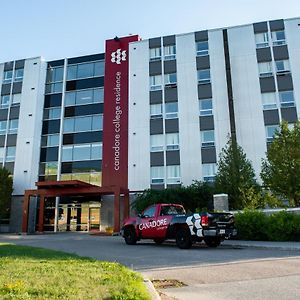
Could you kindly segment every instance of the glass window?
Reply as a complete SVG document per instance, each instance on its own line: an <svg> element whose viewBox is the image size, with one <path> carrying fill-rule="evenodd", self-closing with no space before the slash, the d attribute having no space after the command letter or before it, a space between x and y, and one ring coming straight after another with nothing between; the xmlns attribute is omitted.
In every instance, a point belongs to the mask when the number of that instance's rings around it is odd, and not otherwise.
<svg viewBox="0 0 300 300"><path fill-rule="evenodd" d="M150 118L153 119L162 118L162 104L151 104L150 107Z"/></svg>
<svg viewBox="0 0 300 300"><path fill-rule="evenodd" d="M284 92L279 92L279 96L281 107L291 107L295 106L294 100L294 96L293 91L282 91Z"/></svg>
<svg viewBox="0 0 300 300"><path fill-rule="evenodd" d="M275 46L282 45L286 44L285 39L285 32L282 30L278 31L273 31L272 33L272 37L273 45Z"/></svg>
<svg viewBox="0 0 300 300"><path fill-rule="evenodd" d="M67 69L67 80L73 80L77 78L77 65L70 65L72 66L68 66Z"/></svg>
<svg viewBox="0 0 300 300"><path fill-rule="evenodd" d="M104 76L104 61L97 61L99 62L95 62L94 67L94 76L96 77L100 76Z"/></svg>
<svg viewBox="0 0 300 300"><path fill-rule="evenodd" d="M7 123L6 119L5 121L0 121L0 135L2 135L6 133Z"/></svg>
<svg viewBox="0 0 300 300"><path fill-rule="evenodd" d="M216 172L216 164L214 163L210 163L206 164L202 164L203 180L206 182L210 182L214 181L215 176Z"/></svg>
<svg viewBox="0 0 300 300"><path fill-rule="evenodd" d="M67 92L65 95L65 106L71 106L75 105L76 93L77 92Z"/></svg>
<svg viewBox="0 0 300 300"><path fill-rule="evenodd" d="M153 48L149 49L150 61L160 60L161 58L161 47L156 47L158 48Z"/></svg>
<svg viewBox="0 0 300 300"><path fill-rule="evenodd" d="M97 160L102 159L102 144L98 143L100 144L92 144L91 147L92 147L91 150L91 159L93 160Z"/></svg>
<svg viewBox="0 0 300 300"><path fill-rule="evenodd" d="M176 58L176 47L175 45L171 45L169 46L165 46L164 49L164 59L167 60L172 60Z"/></svg>
<svg viewBox="0 0 300 300"><path fill-rule="evenodd" d="M0 147L0 168L2 163L3 162L4 156L4 147Z"/></svg>
<svg viewBox="0 0 300 300"><path fill-rule="evenodd" d="M269 46L269 39L268 32L263 32L265 33L259 33L255 34L256 48L264 48Z"/></svg>
<svg viewBox="0 0 300 300"><path fill-rule="evenodd" d="M167 133L166 136L166 150L178 150L179 148L179 133Z"/></svg>
<svg viewBox="0 0 300 300"><path fill-rule="evenodd" d="M46 88L45 90L46 94L55 93L61 93L63 88L63 84L61 83L54 83L50 84L46 84Z"/></svg>
<svg viewBox="0 0 300 300"><path fill-rule="evenodd" d="M262 93L262 99L263 109L266 110L271 109L275 109L277 108L276 99L276 94L273 92L269 93Z"/></svg>
<svg viewBox="0 0 300 300"><path fill-rule="evenodd" d="M4 72L3 83L8 83L12 81L12 79L13 71L9 70L11 71L6 71Z"/></svg>
<svg viewBox="0 0 300 300"><path fill-rule="evenodd" d="M160 167L151 167L151 183L154 184L163 184L164 182L164 167L162 166L158 166Z"/></svg>
<svg viewBox="0 0 300 300"><path fill-rule="evenodd" d="M87 116L85 117L75 118L75 132L88 131L92 130L91 129L92 121L92 116Z"/></svg>
<svg viewBox="0 0 300 300"><path fill-rule="evenodd" d="M199 106L200 112L200 116L211 115L213 114L212 105L212 99L202 99L200 100L199 101Z"/></svg>
<svg viewBox="0 0 300 300"><path fill-rule="evenodd" d="M151 135L150 138L150 151L152 152L163 151L164 149L164 135L162 134L158 134L156 135Z"/></svg>
<svg viewBox="0 0 300 300"><path fill-rule="evenodd" d="M45 116L46 118L48 115L48 119L60 119L61 115L61 108L59 107L55 107L57 108L52 108L48 109L48 113L46 109Z"/></svg>
<svg viewBox="0 0 300 300"><path fill-rule="evenodd" d="M93 116L92 119L92 130L103 130L103 115L95 115L97 116Z"/></svg>
<svg viewBox="0 0 300 300"><path fill-rule="evenodd" d="M59 134L54 134L56 135L51 135L47 136L47 146L58 146L59 144Z"/></svg>
<svg viewBox="0 0 300 300"><path fill-rule="evenodd" d="M143 216L148 218L152 218L155 217L155 210L156 206L152 206L148 208L143 212Z"/></svg>
<svg viewBox="0 0 300 300"><path fill-rule="evenodd" d="M46 162L45 165L45 175L57 175L57 173L58 163L56 162Z"/></svg>
<svg viewBox="0 0 300 300"><path fill-rule="evenodd" d="M272 142L274 137L275 132L278 130L279 130L279 126L277 125L273 125L271 126L266 126L266 134L267 142Z"/></svg>
<svg viewBox="0 0 300 300"><path fill-rule="evenodd" d="M62 161L64 162L68 161L72 161L73 159L73 146L63 146L62 151Z"/></svg>
<svg viewBox="0 0 300 300"><path fill-rule="evenodd" d="M259 73L260 77L265 77L272 76L273 72L272 74L272 63L270 62L260 62L262 63L258 63Z"/></svg>
<svg viewBox="0 0 300 300"><path fill-rule="evenodd" d="M201 143L202 147L207 147L214 146L215 142L214 130L209 130L205 131L201 131Z"/></svg>
<svg viewBox="0 0 300 300"><path fill-rule="evenodd" d="M104 101L104 89L102 88L96 88L98 89L94 89L93 102L94 103L103 103Z"/></svg>
<svg viewBox="0 0 300 300"><path fill-rule="evenodd" d="M176 84L177 82L177 74L175 73L171 73L169 74L165 74L165 85L170 84Z"/></svg>
<svg viewBox="0 0 300 300"><path fill-rule="evenodd" d="M166 103L165 106L165 118L168 119L177 118L178 116L178 102L169 102L171 103Z"/></svg>
<svg viewBox="0 0 300 300"><path fill-rule="evenodd" d="M82 64L78 64L77 67L77 78L84 78L93 77L94 75L94 64L92 63L84 63Z"/></svg>
<svg viewBox="0 0 300 300"><path fill-rule="evenodd" d="M176 184L180 183L181 180L180 175L180 166L178 165L174 165L172 166L168 166L166 167L167 175L167 184Z"/></svg>
<svg viewBox="0 0 300 300"><path fill-rule="evenodd" d="M199 84L203 84L210 83L210 70L208 69L204 69L202 70L198 70L197 72L198 78L198 82Z"/></svg>
<svg viewBox="0 0 300 300"><path fill-rule="evenodd" d="M74 145L73 152L73 160L75 161L86 160L90 159L91 151L91 145L89 144L87 144L82 145Z"/></svg>
<svg viewBox="0 0 300 300"><path fill-rule="evenodd" d="M276 68L276 72L279 73L285 73L290 71L290 67L289 60L277 60L279 61L275 61Z"/></svg>
<svg viewBox="0 0 300 300"><path fill-rule="evenodd" d="M17 133L18 129L18 119L12 119L14 120L10 120L9 123L9 132L10 134Z"/></svg>
<svg viewBox="0 0 300 300"><path fill-rule="evenodd" d="M203 56L208 55L209 51L208 53L208 41L204 41L200 42L197 42L196 45L196 52L197 56Z"/></svg>
<svg viewBox="0 0 300 300"><path fill-rule="evenodd" d="M64 119L64 133L67 133L74 132L74 126L75 122L74 118L68 118Z"/></svg>
<svg viewBox="0 0 300 300"><path fill-rule="evenodd" d="M55 68L48 68L47 71L47 80L46 78L47 83L54 82L58 82L63 81L63 73L64 68L62 67L59 67Z"/></svg>
<svg viewBox="0 0 300 300"><path fill-rule="evenodd" d="M160 75L156 75L154 76L150 76L150 90L161 90L162 88L162 76Z"/></svg>
<svg viewBox="0 0 300 300"><path fill-rule="evenodd" d="M21 93L17 93L19 94L13 94L12 97L12 105L16 105L20 104L21 100Z"/></svg>
<svg viewBox="0 0 300 300"><path fill-rule="evenodd" d="M1 96L1 108L7 108L9 105L10 100L10 96L8 95L5 95Z"/></svg>
<svg viewBox="0 0 300 300"><path fill-rule="evenodd" d="M93 90L89 89L91 90L88 90L78 91L76 95L76 104L80 105L81 104L85 104L92 103L93 101Z"/></svg>
<svg viewBox="0 0 300 300"><path fill-rule="evenodd" d="M6 152L6 162L10 162L15 160L15 156L16 148L15 146L11 147L7 147Z"/></svg>
<svg viewBox="0 0 300 300"><path fill-rule="evenodd" d="M24 69L16 69L15 72L14 76L14 80L15 82L20 81L24 80L23 79L23 77Z"/></svg>

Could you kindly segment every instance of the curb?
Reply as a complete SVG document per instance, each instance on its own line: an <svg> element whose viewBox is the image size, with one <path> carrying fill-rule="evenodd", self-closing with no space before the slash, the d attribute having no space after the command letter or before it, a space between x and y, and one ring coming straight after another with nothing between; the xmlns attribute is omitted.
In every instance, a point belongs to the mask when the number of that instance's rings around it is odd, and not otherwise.
<svg viewBox="0 0 300 300"><path fill-rule="evenodd" d="M255 245L249 244L238 244L232 243L234 244L228 243L227 243L223 245L234 247L250 248L263 249L272 249L277 250L294 251L300 251L300 247L289 246L271 245L261 245L253 244Z"/></svg>
<svg viewBox="0 0 300 300"><path fill-rule="evenodd" d="M150 279L149 279L144 276L144 283L150 295L152 300L161 300L161 298L155 288L153 284Z"/></svg>

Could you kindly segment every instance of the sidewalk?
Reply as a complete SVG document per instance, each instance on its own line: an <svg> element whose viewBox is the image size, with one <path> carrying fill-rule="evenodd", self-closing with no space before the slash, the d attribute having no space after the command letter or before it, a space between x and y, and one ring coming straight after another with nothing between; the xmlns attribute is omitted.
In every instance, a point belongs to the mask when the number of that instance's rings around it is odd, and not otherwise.
<svg viewBox="0 0 300 300"><path fill-rule="evenodd" d="M240 247L254 248L269 249L287 250L290 251L300 251L300 242L282 242L262 241L256 241L236 240L225 240L222 244L227 246Z"/></svg>

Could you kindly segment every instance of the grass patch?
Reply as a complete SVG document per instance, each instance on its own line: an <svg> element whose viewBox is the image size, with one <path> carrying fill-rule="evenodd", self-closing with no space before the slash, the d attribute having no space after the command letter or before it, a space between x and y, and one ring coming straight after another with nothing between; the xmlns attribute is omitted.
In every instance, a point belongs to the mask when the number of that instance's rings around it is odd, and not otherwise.
<svg viewBox="0 0 300 300"><path fill-rule="evenodd" d="M143 278L138 274L117 263L103 262L62 252L33 247L21 246L0 243L0 299L77 299L146 299L150 299L143 282Z"/></svg>

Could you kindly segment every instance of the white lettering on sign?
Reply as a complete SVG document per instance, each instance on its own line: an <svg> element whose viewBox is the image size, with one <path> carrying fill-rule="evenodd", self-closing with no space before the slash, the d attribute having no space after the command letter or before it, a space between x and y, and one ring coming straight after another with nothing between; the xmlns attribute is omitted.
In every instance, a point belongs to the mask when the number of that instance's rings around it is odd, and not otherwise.
<svg viewBox="0 0 300 300"><path fill-rule="evenodd" d="M153 228L169 225L167 223L167 219L162 219L160 220L155 221L155 220L150 222L139 224L139 230L141 230Z"/></svg>
<svg viewBox="0 0 300 300"><path fill-rule="evenodd" d="M114 150L114 169L115 171L119 171L120 167L120 157L121 137L121 118L122 112L120 104L121 104L121 72L116 72L115 81L114 93L115 97L115 115L113 120L114 128L114 146L112 147Z"/></svg>

